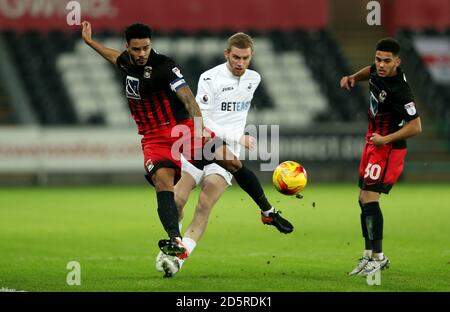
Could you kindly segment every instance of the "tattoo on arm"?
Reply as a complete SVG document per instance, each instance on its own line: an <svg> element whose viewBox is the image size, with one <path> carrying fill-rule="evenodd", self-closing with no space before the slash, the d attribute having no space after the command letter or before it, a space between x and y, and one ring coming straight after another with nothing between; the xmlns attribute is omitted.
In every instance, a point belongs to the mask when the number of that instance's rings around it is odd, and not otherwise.
<svg viewBox="0 0 450 312"><path fill-rule="evenodd" d="M180 89L176 92L177 97L182 101L186 108L192 118L197 117L202 117L202 115L200 109L190 88L186 85Z"/></svg>

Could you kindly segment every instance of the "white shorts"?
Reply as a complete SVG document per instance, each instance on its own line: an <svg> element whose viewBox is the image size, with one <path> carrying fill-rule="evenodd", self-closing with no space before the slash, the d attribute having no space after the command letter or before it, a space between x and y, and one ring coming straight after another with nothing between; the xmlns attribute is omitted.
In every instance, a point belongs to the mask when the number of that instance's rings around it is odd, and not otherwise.
<svg viewBox="0 0 450 312"><path fill-rule="evenodd" d="M181 170L191 175L195 181L198 186L203 178L207 176L212 174L216 174L222 176L230 187L232 185L231 181L233 177L232 174L220 166L214 163L209 165L205 166L203 170L199 169L186 160L184 157L181 157L181 163L182 165Z"/></svg>

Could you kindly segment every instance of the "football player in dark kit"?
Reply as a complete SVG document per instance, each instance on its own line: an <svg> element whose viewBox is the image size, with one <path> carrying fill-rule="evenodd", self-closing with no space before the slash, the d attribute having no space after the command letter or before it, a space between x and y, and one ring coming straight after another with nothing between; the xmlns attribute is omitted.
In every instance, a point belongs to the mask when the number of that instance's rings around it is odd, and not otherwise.
<svg viewBox="0 0 450 312"><path fill-rule="evenodd" d="M206 163L202 153L206 141L213 140L214 134L203 127L203 122L194 123L193 118L201 121L201 113L195 98L174 61L168 57L157 53L152 47L152 30L145 24L132 24L125 29L126 51L120 52L106 47L92 39L92 30L89 22L83 21L82 26L82 35L84 42L111 63L116 65L123 77L125 94L132 115L142 136L142 147L147 180L154 186L157 194L158 213L162 224L170 239L159 240L159 247L165 254L182 257L188 252L182 243L178 222L178 213L174 198L174 185L180 176L181 160L180 154L197 166L202 168ZM286 220L270 205L258 180L254 173L243 166L239 159L235 156L222 144L217 144L213 161L232 173L238 184L252 198L262 211L269 212L269 218L264 218L263 223L275 226L281 233L291 233L294 227ZM182 152L174 146L178 144L184 139Z"/></svg>
<svg viewBox="0 0 450 312"><path fill-rule="evenodd" d="M343 77L340 82L340 87L350 90L357 81L369 80L370 92L370 102L368 111L369 125L366 135L366 139L359 170L359 204L361 208L361 224L363 236L365 240L365 250L356 267L348 274L367 276L389 267L390 261L382 253L383 227L383 216L379 205L380 193L388 194L390 190L401 174L404 166L404 159L406 155L406 139L421 133L421 121L416 109L413 96L404 74L399 66L401 62L399 56L400 46L396 40L391 38L385 38L376 43L375 64L364 68L352 75Z"/></svg>

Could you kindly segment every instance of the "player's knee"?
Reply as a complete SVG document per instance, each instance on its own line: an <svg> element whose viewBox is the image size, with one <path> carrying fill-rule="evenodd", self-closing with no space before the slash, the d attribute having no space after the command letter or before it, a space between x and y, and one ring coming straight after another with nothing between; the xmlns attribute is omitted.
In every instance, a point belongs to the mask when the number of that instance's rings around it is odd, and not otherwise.
<svg viewBox="0 0 450 312"><path fill-rule="evenodd" d="M226 168L229 172L234 173L239 170L242 166L242 164L240 160L238 159L234 159L226 162L227 166L227 168Z"/></svg>
<svg viewBox="0 0 450 312"><path fill-rule="evenodd" d="M154 174L152 177L152 181L154 185L157 192L164 191L173 191L173 182L171 182L171 180L162 175L158 175Z"/></svg>
<svg viewBox="0 0 450 312"><path fill-rule="evenodd" d="M360 194L359 198L359 202L363 205L370 202L378 202L380 197L379 193L375 192L367 191L362 191Z"/></svg>
<svg viewBox="0 0 450 312"><path fill-rule="evenodd" d="M362 209L364 203L363 199L364 201L362 194L359 194L358 199L358 203L361 209Z"/></svg>

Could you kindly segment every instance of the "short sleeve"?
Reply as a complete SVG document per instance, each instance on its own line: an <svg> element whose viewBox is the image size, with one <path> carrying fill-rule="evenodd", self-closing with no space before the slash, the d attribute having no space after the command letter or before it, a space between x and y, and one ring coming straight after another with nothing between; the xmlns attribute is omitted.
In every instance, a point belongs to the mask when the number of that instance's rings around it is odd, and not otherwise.
<svg viewBox="0 0 450 312"><path fill-rule="evenodd" d="M417 110L416 105L414 101L414 97L410 88L407 83L403 83L399 89L393 91L392 97L392 101L394 104L394 110L399 113L402 118L407 121L413 120L419 116Z"/></svg>
<svg viewBox="0 0 450 312"><path fill-rule="evenodd" d="M116 66L119 71L125 71L126 68L130 65L128 59L128 58L125 51L118 56L118 57L116 61Z"/></svg>
<svg viewBox="0 0 450 312"><path fill-rule="evenodd" d="M201 110L206 110L210 109L211 104L214 103L214 93L212 89L210 84L211 80L210 78L205 76L206 75L201 75L199 79L196 97L196 100Z"/></svg>

